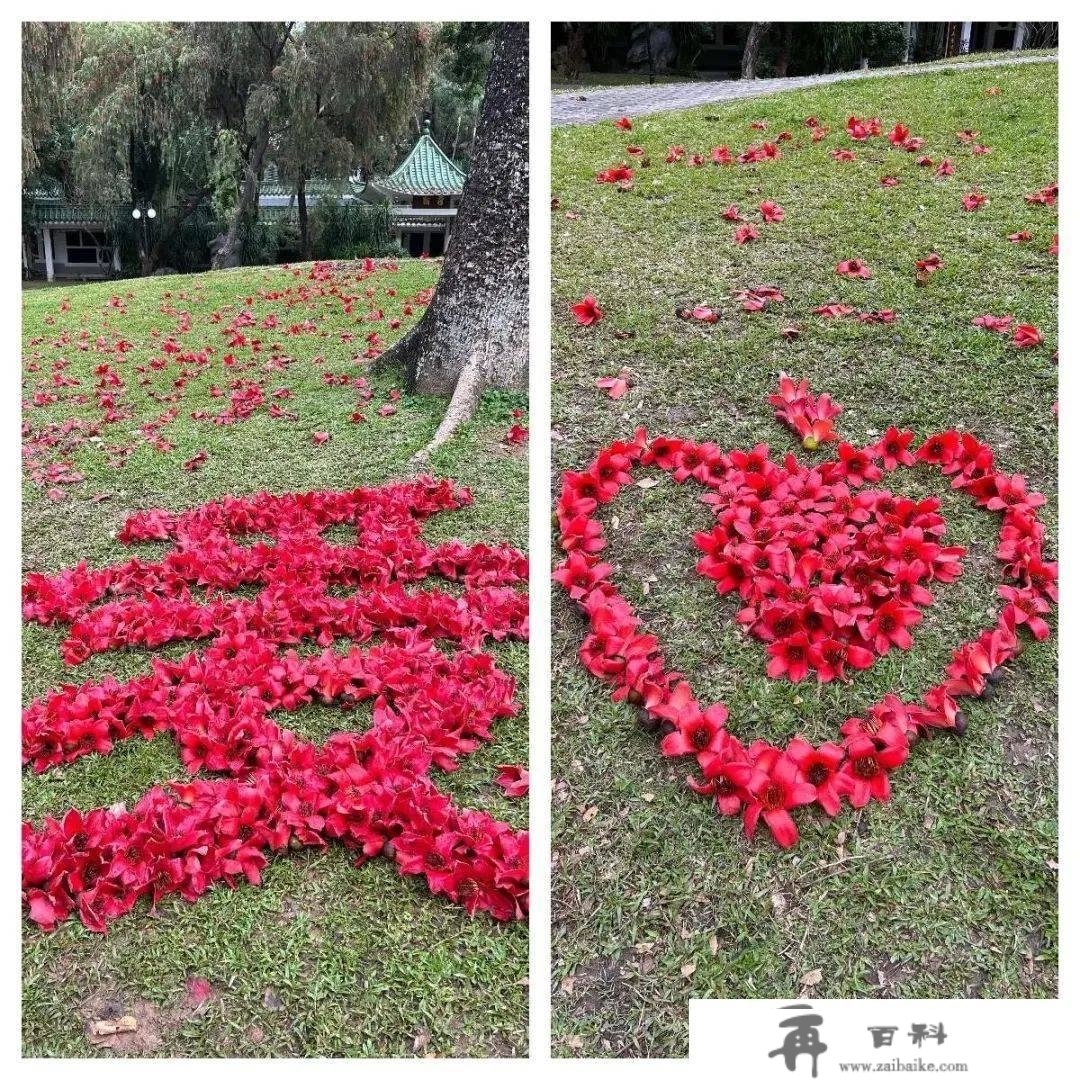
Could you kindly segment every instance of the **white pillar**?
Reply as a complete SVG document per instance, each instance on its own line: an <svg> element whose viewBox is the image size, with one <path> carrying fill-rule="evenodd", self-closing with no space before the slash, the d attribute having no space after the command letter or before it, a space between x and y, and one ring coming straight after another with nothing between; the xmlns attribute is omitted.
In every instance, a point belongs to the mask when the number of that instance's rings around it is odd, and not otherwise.
<svg viewBox="0 0 1080 1080"><path fill-rule="evenodd" d="M118 244L114 242L112 248L112 264L115 271L119 274L122 270L120 258L119 248Z"/></svg>
<svg viewBox="0 0 1080 1080"><path fill-rule="evenodd" d="M1013 42L1012 46L1013 50L1020 50L1024 48L1027 30L1027 26L1026 22L1017 22L1015 26Z"/></svg>
<svg viewBox="0 0 1080 1080"><path fill-rule="evenodd" d="M47 281L52 282L54 277L53 247L52 242L51 229L47 228L43 228L42 233L43 245L45 257Z"/></svg>
<svg viewBox="0 0 1080 1080"><path fill-rule="evenodd" d="M907 64L911 62L912 55L913 35L913 22L904 23L905 47L903 59L903 63Z"/></svg>
<svg viewBox="0 0 1080 1080"><path fill-rule="evenodd" d="M959 54L963 55L969 53L971 48L972 22L963 22L961 26L959 46Z"/></svg>

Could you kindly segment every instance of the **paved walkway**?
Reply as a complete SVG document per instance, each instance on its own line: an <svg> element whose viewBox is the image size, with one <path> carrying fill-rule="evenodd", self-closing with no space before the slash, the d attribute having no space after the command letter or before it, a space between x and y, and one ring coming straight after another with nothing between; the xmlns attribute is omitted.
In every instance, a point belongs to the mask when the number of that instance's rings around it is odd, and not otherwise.
<svg viewBox="0 0 1080 1080"><path fill-rule="evenodd" d="M633 117L688 108L709 103L719 103L854 79L879 77L889 75L918 75L950 68L977 69L1035 63L1057 62L1057 54L1050 56L1015 57L958 63L923 64L909 67L861 70L803 77L680 83L588 89L582 94L571 92L552 95L551 126L578 125L626 116Z"/></svg>

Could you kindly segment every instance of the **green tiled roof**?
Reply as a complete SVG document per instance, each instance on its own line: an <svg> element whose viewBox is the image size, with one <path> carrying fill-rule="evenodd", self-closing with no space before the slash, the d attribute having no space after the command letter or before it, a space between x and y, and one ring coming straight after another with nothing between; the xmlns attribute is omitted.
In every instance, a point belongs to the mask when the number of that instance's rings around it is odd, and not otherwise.
<svg viewBox="0 0 1080 1080"><path fill-rule="evenodd" d="M127 208L122 204L105 205L99 204L73 204L52 199L34 200L30 210L30 220L33 224L41 226L56 226L95 223L108 223Z"/></svg>
<svg viewBox="0 0 1080 1080"><path fill-rule="evenodd" d="M329 195L360 195L366 186L363 180L352 180L336 182L319 179L312 179L305 184L305 193L307 197L319 198ZM259 193L260 197L281 197L290 198L295 196L295 185L278 179L266 179L260 184Z"/></svg>
<svg viewBox="0 0 1080 1080"><path fill-rule="evenodd" d="M405 160L386 178L378 181L378 186L388 192L406 195L454 195L462 193L466 176L441 149L430 135L430 124L425 122L425 129Z"/></svg>

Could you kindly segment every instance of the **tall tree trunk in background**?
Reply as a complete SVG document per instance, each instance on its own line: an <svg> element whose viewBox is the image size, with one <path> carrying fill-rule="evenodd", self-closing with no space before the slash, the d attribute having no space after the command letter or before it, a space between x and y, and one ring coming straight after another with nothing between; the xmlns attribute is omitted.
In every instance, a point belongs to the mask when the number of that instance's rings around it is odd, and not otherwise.
<svg viewBox="0 0 1080 1080"><path fill-rule="evenodd" d="M240 225L251 213L255 205L258 188L258 178L262 174L265 155L269 144L270 134L269 124L265 123L259 131L246 163L245 177L238 203L233 215L225 241L215 254L212 263L212 268L216 270L230 265L238 247Z"/></svg>
<svg viewBox="0 0 1080 1080"><path fill-rule="evenodd" d="M528 378L528 23L504 23L499 30L489 71L471 165L443 269L431 305L411 332L383 356L381 367L402 366L409 392L453 396L443 426L451 430L470 416L484 387L525 390Z"/></svg>
<svg viewBox="0 0 1080 1080"><path fill-rule="evenodd" d="M567 58L566 71L568 79L576 79L581 75L586 66L587 55L585 41L585 25L578 23L568 24L567 37Z"/></svg>
<svg viewBox="0 0 1080 1080"><path fill-rule="evenodd" d="M783 30L780 48L775 65L777 77L787 77L793 44L794 23L788 22L783 24Z"/></svg>
<svg viewBox="0 0 1080 1080"><path fill-rule="evenodd" d="M149 269L145 272L151 274L156 270L186 221L202 206L211 193L210 187L205 187L191 194L175 212L166 218L151 249L149 257Z"/></svg>
<svg viewBox="0 0 1080 1080"><path fill-rule="evenodd" d="M755 22L750 25L742 57L741 78L745 80L756 78L756 72L761 44L770 24L766 22Z"/></svg>
<svg viewBox="0 0 1080 1080"><path fill-rule="evenodd" d="M297 206L300 237L300 248L301 260L306 261L311 259L311 246L307 203L306 198L306 173L302 168L299 173L296 188Z"/></svg>

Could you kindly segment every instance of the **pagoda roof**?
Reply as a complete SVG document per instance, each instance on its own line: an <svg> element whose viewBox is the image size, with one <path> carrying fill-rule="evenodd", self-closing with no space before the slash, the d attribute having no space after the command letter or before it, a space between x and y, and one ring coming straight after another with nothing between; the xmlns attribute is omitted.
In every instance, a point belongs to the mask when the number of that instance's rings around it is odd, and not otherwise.
<svg viewBox="0 0 1080 1080"><path fill-rule="evenodd" d="M316 178L306 181L305 192L308 197L320 198L330 196L359 196L367 186L362 178L353 178L337 181ZM291 198L295 196L295 184L275 178L266 178L261 183L259 189L259 198Z"/></svg>
<svg viewBox="0 0 1080 1080"><path fill-rule="evenodd" d="M466 177L464 173L441 149L430 134L430 121L426 121L421 135L406 157L392 173L377 182L377 186L387 192L403 195L456 195L462 192Z"/></svg>

